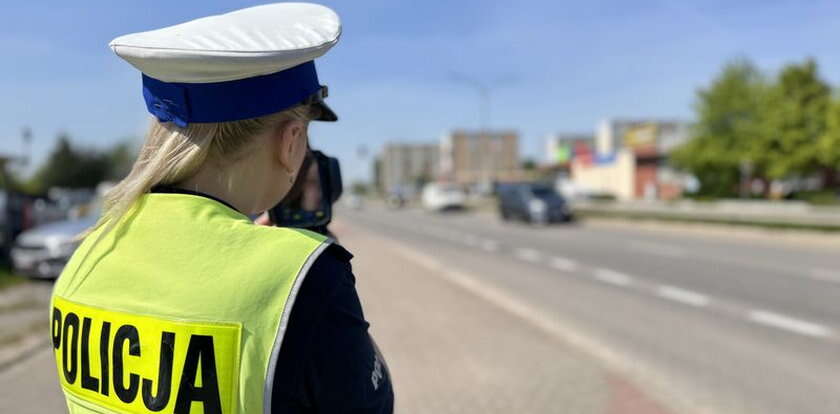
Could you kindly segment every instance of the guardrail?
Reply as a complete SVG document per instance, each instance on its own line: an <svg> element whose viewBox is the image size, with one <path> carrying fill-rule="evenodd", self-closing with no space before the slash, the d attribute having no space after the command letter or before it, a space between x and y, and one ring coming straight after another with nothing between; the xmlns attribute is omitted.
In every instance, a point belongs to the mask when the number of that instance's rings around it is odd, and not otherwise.
<svg viewBox="0 0 840 414"><path fill-rule="evenodd" d="M782 201L778 202L727 200L712 202L700 202L683 200L672 202L603 202L581 201L572 203L573 210L580 216L593 216L670 221L714 223L733 225L742 225L827 231L840 231L840 208L834 207L813 206L803 202L791 201Z"/></svg>

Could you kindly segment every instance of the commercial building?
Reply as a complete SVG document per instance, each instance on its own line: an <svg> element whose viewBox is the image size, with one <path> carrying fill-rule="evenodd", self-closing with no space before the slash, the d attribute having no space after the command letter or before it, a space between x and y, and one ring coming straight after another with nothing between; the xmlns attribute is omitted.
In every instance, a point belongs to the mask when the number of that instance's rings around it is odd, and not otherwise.
<svg viewBox="0 0 840 414"><path fill-rule="evenodd" d="M441 178L458 184L486 190L491 189L494 182L501 181L513 181L521 178L519 154L519 135L514 131L477 131L455 130L445 135L441 141Z"/></svg>
<svg viewBox="0 0 840 414"><path fill-rule="evenodd" d="M385 145L381 155L378 176L380 190L387 193L398 191L411 195L420 190L421 186L427 182L435 179L439 175L440 162L440 151L439 146L433 143L399 143L393 142Z"/></svg>
<svg viewBox="0 0 840 414"><path fill-rule="evenodd" d="M669 167L667 160L668 153L689 138L689 127L687 123L669 120L638 119L640 120L605 120L599 123L595 136L595 150L592 157L580 157L572 162L571 175L574 183L590 192L613 194L619 200L640 199L670 199L678 197L681 193L688 177Z"/></svg>
<svg viewBox="0 0 840 414"><path fill-rule="evenodd" d="M624 148L629 148L638 151L650 153L666 154L675 147L686 141L689 135L689 125L684 122L672 120L642 119L605 119L598 123L595 138L595 149L597 154L612 154Z"/></svg>
<svg viewBox="0 0 840 414"><path fill-rule="evenodd" d="M558 133L549 135L546 139L545 156L545 162L549 165L566 165L576 158L591 155L594 139L593 133Z"/></svg>

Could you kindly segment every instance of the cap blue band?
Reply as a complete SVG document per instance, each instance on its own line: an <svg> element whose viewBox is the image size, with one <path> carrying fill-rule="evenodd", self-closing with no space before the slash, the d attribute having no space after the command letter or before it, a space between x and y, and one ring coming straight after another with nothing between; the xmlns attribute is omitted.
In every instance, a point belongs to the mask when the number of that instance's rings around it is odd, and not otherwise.
<svg viewBox="0 0 840 414"><path fill-rule="evenodd" d="M204 123L233 121L258 117L274 113L289 108L302 102L321 88L313 60L300 65L272 74L231 81L208 83L168 83L143 75L143 94L148 110L161 122L172 122L181 127L185 127L190 123Z"/></svg>

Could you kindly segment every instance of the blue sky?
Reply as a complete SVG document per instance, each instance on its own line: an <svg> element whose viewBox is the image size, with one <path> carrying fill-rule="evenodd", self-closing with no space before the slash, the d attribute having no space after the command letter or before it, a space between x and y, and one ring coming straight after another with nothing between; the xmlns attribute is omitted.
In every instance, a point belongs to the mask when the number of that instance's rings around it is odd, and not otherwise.
<svg viewBox="0 0 840 414"><path fill-rule="evenodd" d="M376 153L384 142L398 140L437 141L448 129L477 127L479 99L476 90L453 79L452 73L463 73L491 87L490 127L517 129L521 135L521 152L541 159L545 136L553 132L584 132L593 130L598 120L607 117L654 117L691 119L696 88L707 85L728 59L746 56L771 74L787 63L815 56L826 79L840 85L840 3L828 1L575 1L445 1L349 0L320 2L338 11L344 27L341 43L317 63L322 83L330 85L330 103L342 119L339 123L314 125L311 132L313 145L341 158L345 175L351 178L368 176L368 162L357 158L355 149L362 145ZM84 146L107 146L121 139L140 139L149 120L140 95L140 74L108 50L107 43L117 35L156 28L265 2L252 1L149 1L19 2L3 5L4 24L0 26L0 47L3 63L0 67L0 153L22 153L20 130L30 125L35 138L32 149L36 164L50 150L59 131L66 131Z"/></svg>

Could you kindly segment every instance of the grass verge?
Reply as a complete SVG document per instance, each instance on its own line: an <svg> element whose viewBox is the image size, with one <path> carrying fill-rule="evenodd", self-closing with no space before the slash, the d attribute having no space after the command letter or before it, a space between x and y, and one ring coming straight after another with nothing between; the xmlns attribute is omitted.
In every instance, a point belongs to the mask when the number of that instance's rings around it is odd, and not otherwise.
<svg viewBox="0 0 840 414"><path fill-rule="evenodd" d="M0 264L0 290L19 284L27 280L27 279L21 276L14 274L10 270L6 265Z"/></svg>
<svg viewBox="0 0 840 414"><path fill-rule="evenodd" d="M840 225L826 224L825 225L774 221L765 221L734 219L720 219L704 217L693 217L681 215L667 215L663 214L642 212L610 211L582 209L575 209L574 214L578 217L584 218L589 217L617 218L624 219L648 221L673 222L682 223L701 223L782 230L801 230L828 233L833 233L840 232Z"/></svg>

